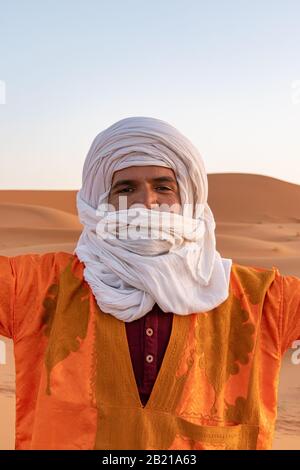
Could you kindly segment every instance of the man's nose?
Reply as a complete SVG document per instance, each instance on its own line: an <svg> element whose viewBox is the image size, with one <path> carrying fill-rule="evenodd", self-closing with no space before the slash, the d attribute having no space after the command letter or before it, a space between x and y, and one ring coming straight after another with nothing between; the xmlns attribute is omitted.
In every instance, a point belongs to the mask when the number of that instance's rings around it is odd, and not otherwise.
<svg viewBox="0 0 300 470"><path fill-rule="evenodd" d="M144 206L149 209L153 208L150 206L156 205L158 204L157 199L157 194L150 188L144 188L140 193L137 201L135 201L135 204L140 204Z"/></svg>

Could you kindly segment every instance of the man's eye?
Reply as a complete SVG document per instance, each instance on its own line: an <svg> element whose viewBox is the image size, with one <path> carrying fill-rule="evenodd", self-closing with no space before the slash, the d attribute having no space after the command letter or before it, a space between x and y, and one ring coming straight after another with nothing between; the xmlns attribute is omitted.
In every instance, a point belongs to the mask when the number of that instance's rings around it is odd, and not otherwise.
<svg viewBox="0 0 300 470"><path fill-rule="evenodd" d="M124 193L129 192L134 189L132 188L124 188L120 190L119 189L119 193Z"/></svg>
<svg viewBox="0 0 300 470"><path fill-rule="evenodd" d="M171 188L163 186L162 186L155 188L159 190L163 190L166 191L164 190L171 191Z"/></svg>

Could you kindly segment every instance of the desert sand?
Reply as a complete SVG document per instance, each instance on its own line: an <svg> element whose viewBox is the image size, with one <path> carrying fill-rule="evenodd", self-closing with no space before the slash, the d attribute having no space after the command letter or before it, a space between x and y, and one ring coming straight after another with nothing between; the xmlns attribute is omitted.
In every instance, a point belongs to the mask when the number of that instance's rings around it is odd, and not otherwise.
<svg viewBox="0 0 300 470"><path fill-rule="evenodd" d="M249 174L225 173L209 175L209 203L216 220L217 249L223 257L230 257L235 262L247 265L267 267L277 266L282 274L300 276L300 186L265 176ZM0 192L0 255L12 256L23 253L40 253L52 251L64 251L71 252L74 248L82 229L76 210L76 191L51 191L11 190ZM300 366L293 365L290 359L291 351L289 351L283 361L279 391L278 417L273 449L300 449ZM14 419L15 415L13 350L11 341L6 340L7 363L0 366L0 449L14 449Z"/></svg>

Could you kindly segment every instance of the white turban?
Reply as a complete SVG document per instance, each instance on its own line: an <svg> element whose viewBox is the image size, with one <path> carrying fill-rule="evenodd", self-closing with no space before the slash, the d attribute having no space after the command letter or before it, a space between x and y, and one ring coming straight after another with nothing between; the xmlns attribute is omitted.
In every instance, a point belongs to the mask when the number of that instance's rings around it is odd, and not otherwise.
<svg viewBox="0 0 300 470"><path fill-rule="evenodd" d="M84 227L74 252L85 265L84 277L90 286L101 310L111 314L122 321L129 322L142 317L157 303L163 311L182 315L210 311L228 298L232 260L222 258L216 248L214 217L207 203L208 189L207 175L201 155L193 144L175 128L164 121L148 117L130 117L117 122L98 134L94 140L87 155L83 168L82 187L77 194L77 206L79 218ZM97 212L98 206L107 203L114 172L127 167L143 165L164 166L173 169L179 186L181 205L190 204L193 209L190 219L184 219L186 227L184 235L178 233L178 225L171 227L168 240L143 240L127 241L117 239L113 240L100 236L96 226L101 218ZM119 223L122 224L124 212L120 211ZM142 221L148 210L140 211ZM177 222L183 216L179 214L174 218ZM109 221L111 212L106 215Z"/></svg>

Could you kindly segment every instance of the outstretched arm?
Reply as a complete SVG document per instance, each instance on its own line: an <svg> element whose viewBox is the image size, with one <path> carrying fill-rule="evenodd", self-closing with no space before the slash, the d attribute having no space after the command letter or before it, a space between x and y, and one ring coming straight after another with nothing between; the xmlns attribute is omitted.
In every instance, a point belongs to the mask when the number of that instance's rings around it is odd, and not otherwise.
<svg viewBox="0 0 300 470"><path fill-rule="evenodd" d="M39 328L42 302L50 285L58 280L59 274L73 256L71 254L62 252L52 252L42 254L27 254L10 257L4 256L0 256L0 335L12 338L17 341L27 334L29 328L31 335L35 328Z"/></svg>

